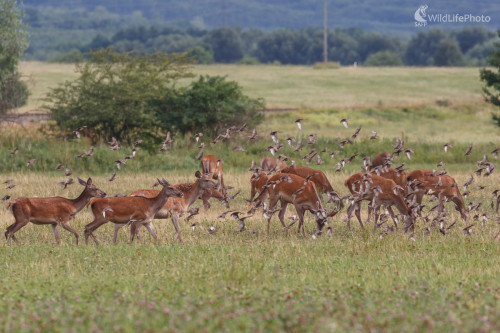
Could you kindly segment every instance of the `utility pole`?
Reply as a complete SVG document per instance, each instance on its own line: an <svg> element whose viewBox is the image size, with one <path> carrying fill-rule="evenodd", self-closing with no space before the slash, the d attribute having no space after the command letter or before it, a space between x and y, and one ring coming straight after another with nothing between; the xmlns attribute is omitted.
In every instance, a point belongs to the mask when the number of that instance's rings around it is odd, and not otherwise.
<svg viewBox="0 0 500 333"><path fill-rule="evenodd" d="M327 24L327 0L324 0L324 20L323 39L323 59L324 63L327 63L328 61L328 48L327 37L328 33Z"/></svg>

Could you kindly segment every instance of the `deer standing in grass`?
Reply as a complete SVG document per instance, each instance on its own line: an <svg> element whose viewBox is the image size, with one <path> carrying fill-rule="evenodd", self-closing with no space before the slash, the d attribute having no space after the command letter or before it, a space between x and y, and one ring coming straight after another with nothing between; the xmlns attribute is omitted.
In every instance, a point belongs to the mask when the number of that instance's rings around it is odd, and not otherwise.
<svg viewBox="0 0 500 333"><path fill-rule="evenodd" d="M224 196L221 192L216 189L212 189L214 190L206 190L202 192L202 194L197 198L201 200L202 200L205 210L209 210L211 206L209 202L209 199L214 198L218 200L225 208L229 208L229 202L226 196ZM177 184L173 186L177 188L181 187L182 186L187 189L194 185L194 183L183 183L181 184Z"/></svg>
<svg viewBox="0 0 500 333"><path fill-rule="evenodd" d="M224 184L223 177L223 173L222 160L218 159L213 155L205 155L201 160L201 168L203 174L210 174L210 177L218 181L218 185L217 189L222 192L223 195L226 196L226 190Z"/></svg>
<svg viewBox="0 0 500 333"><path fill-rule="evenodd" d="M278 158L270 157L264 157L260 159L260 166L263 171L267 171L276 170L278 171L287 167L287 163Z"/></svg>
<svg viewBox="0 0 500 333"><path fill-rule="evenodd" d="M389 165L388 162L392 162L392 155L386 151L375 156L371 164L370 169L371 170L372 170L379 166L384 166Z"/></svg>
<svg viewBox="0 0 500 333"><path fill-rule="evenodd" d="M319 194L320 193L330 193L335 191L332 186L328 180L326 176L322 171L313 169L308 167L300 166L289 166L281 170L281 173L295 174L303 178L309 177L310 181L314 183Z"/></svg>
<svg viewBox="0 0 500 333"><path fill-rule="evenodd" d="M92 234L97 228L109 221L122 226L126 224L131 224L130 237L130 243L132 243L136 234L137 227L141 225L145 226L155 240L157 239L152 223L154 216L165 204L170 197L175 197L180 198L183 196L182 192L171 186L163 179L160 183L163 187L161 191L157 191L156 195L150 198L139 196L117 197L100 198L93 200L90 205L94 220L89 224L85 226L85 242L88 243L89 235L98 244L97 238ZM114 243L116 243L116 238L113 239Z"/></svg>
<svg viewBox="0 0 500 333"><path fill-rule="evenodd" d="M348 216L347 225L350 229L350 220L353 208L355 210L355 214L360 224L361 228L365 229L361 218L361 201L365 200L369 201L372 208L375 212L374 228L376 228L379 215L379 210L381 206L386 206L397 228L397 221L394 213L391 207L394 205L403 216L413 219L413 214L406 204L402 192L393 180L384 178L370 173L359 172L349 177L344 184L350 191L354 198L354 202L348 210Z"/></svg>
<svg viewBox="0 0 500 333"><path fill-rule="evenodd" d="M257 172L252 174L250 181L251 187L250 201L253 201L254 198L257 193L261 193L264 187L268 180L268 176L266 172L262 171L263 172Z"/></svg>
<svg viewBox="0 0 500 333"><path fill-rule="evenodd" d="M412 188L412 192L415 196L416 202L420 205L422 202L424 194L432 195L439 198L438 213L441 213L444 209L444 202L448 200L454 202L456 210L460 212L461 217L464 221L468 221L468 215L464 201L456 182L451 176L445 175L439 175L435 172L431 170L414 170L406 175L407 185Z"/></svg>
<svg viewBox="0 0 500 333"><path fill-rule="evenodd" d="M60 225L65 229L74 234L77 246L78 244L78 234L69 224L76 214L85 207L92 197L103 197L107 194L92 184L92 180L90 177L86 182L78 178L79 183L85 187L82 193L75 199L69 199L61 197L33 198L22 197L11 201L7 206L11 211L16 221L6 229L5 236L7 240L12 239L17 243L17 239L14 235L17 231L26 225L30 222L40 225L45 224L50 224L52 228L57 244L60 244L60 239L57 227Z"/></svg>
<svg viewBox="0 0 500 333"><path fill-rule="evenodd" d="M177 190L181 192L183 196L175 196L168 199L159 210L155 213L154 218L157 219L166 219L170 217L172 218L172 222L176 231L176 238L180 241L182 241L180 232L179 219L197 199L204 191L216 189L217 184L210 180L208 175L203 176L198 172L194 173L198 180L193 184L188 183L188 187L183 184L179 184L172 186ZM130 195L132 197L139 197L152 198L158 195L160 191L153 189L142 189L133 191ZM125 222L115 222L115 227L113 237L113 243L116 244L117 236L118 232L121 227L125 226ZM94 239L92 232L96 230L98 227L106 222L94 225L86 234L86 240L89 234ZM145 225L147 229L151 234L154 237L148 225ZM135 227L134 232L138 231Z"/></svg>
<svg viewBox="0 0 500 333"><path fill-rule="evenodd" d="M269 209L273 209L279 200L281 203L281 208L278 216L283 227L287 228L284 219L288 204L294 204L299 221L298 232L302 231L302 233L305 237L304 222L304 212L309 211L316 216L317 230L321 230L327 221L327 215L322 205L314 183L294 174L285 174L282 173L271 176L262 191L254 201L255 207L250 210L251 213L264 202L269 197ZM269 235L271 215L267 219L267 232Z"/></svg>

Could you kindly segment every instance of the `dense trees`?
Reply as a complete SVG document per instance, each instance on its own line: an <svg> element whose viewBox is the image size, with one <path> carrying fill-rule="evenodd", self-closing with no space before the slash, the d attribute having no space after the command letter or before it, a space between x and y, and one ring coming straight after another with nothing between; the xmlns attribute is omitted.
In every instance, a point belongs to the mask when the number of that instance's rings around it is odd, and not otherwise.
<svg viewBox="0 0 500 333"><path fill-rule="evenodd" d="M175 88L179 79L193 76L189 72L187 55L168 54L161 52L143 56L116 52L109 48L89 53L87 62L75 66L79 77L73 81L67 81L49 92L47 99L49 103L48 110L52 112L58 128L67 133L82 126L87 126L93 130L87 132L94 142L102 141L115 137L121 141L132 142L140 138L151 144L164 137L166 129L184 134L193 131L205 131L213 133L226 126L248 124L255 125L263 118L258 112L264 108L263 101L251 99L245 96L236 82L229 82L219 77L202 77L185 88Z"/></svg>
<svg viewBox="0 0 500 333"><path fill-rule="evenodd" d="M480 72L480 76L481 80L485 82L486 85L483 89L485 96L486 100L496 106L500 108L500 43L497 42L494 49L488 62L494 69L482 69ZM500 127L500 112L496 111L493 115L493 119ZM500 36L500 30L497 31L499 38Z"/></svg>
<svg viewBox="0 0 500 333"><path fill-rule="evenodd" d="M22 20L22 13L19 8L16 0L4 0L0 2L0 98L0 114L7 112L13 108L21 106L26 103L29 93L25 83L20 80L20 76L17 70L18 61L23 53L27 46L27 35Z"/></svg>
<svg viewBox="0 0 500 333"><path fill-rule="evenodd" d="M187 29L168 27L162 28L139 25L120 30L108 37L102 34L98 34L86 44L77 48L69 43L67 51L56 54L52 59L56 61L74 61L79 58L75 51L85 52L111 46L118 52L132 52L143 55L160 51L170 53L189 52L196 62L206 64L215 62L222 63L233 63L237 62L252 63L313 64L322 60L322 29L312 28L298 30L280 29L267 32L257 29L245 30L227 27L205 30L191 27ZM399 38L366 31L359 28L335 29L328 32L329 60L338 62L342 65L350 65L355 62L362 65L377 65L444 66L485 65L487 58L493 47L495 35L481 27L466 27L457 31L448 31L435 28L417 33L406 44Z"/></svg>

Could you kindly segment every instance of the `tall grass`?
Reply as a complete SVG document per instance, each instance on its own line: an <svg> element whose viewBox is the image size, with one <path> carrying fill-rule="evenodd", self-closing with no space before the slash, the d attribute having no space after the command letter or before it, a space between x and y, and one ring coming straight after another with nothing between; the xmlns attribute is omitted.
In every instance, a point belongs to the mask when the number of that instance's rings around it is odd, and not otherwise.
<svg viewBox="0 0 500 333"><path fill-rule="evenodd" d="M0 326L5 331L110 331L292 331L296 332L361 330L392 331L464 331L493 330L498 327L499 267L497 263L500 249L491 239L498 229L495 221L477 223L471 236L463 236L461 221L444 236L433 228L428 236L424 230L427 225L420 221L412 239L401 231L381 237L380 231L360 230L357 224L347 231L342 212L331 221L333 236L323 235L316 240L296 235L294 226L287 234L273 216L270 235L266 235L264 219L259 214L247 220L247 231L239 233L234 219L216 220L223 208L215 202L211 210L195 217L190 223L199 222L201 226L194 231L182 222L183 244L176 243L171 221L159 220L154 222L160 241L155 245L144 232L143 242L128 246L126 231L121 230L118 246L111 246L112 225L106 225L95 232L102 245L76 246L72 235L61 229L62 246L56 247L50 227L29 224L16 234L20 244L9 246L0 241ZM18 186L11 190L13 195L59 195L75 197L83 188L75 184L64 190L55 184L57 177L35 173L23 174L2 174L0 179L15 176ZM110 195L152 185L158 174L122 174L111 184L102 176L94 176L94 183ZM243 191L232 203L232 209L244 211L249 193L249 174L228 172L225 181ZM70 223L81 233L84 226L92 220L91 214L85 209ZM328 173L333 186L341 193L348 192L342 185L345 175ZM190 181L194 177L183 173L164 173L170 182ZM0 230L14 221L8 211L0 208ZM489 200L490 193L475 189L468 201ZM308 235L314 229L314 219L307 214L306 228ZM457 173L455 177L462 185L469 174ZM214 224L218 231L213 236L206 231ZM453 221L459 214L448 206ZM488 181L498 184L498 175Z"/></svg>
<svg viewBox="0 0 500 333"><path fill-rule="evenodd" d="M236 81L242 86L245 93L254 98L264 97L269 108L325 108L356 109L377 106L405 106L447 104L469 104L483 101L478 68L463 67L455 68L425 68L403 67L380 68L346 67L319 70L311 66L235 65L198 65L192 68L195 75L220 75ZM20 72L29 78L31 94L28 106L20 110L26 111L43 106L42 99L49 89L66 80L70 80L76 77L73 65L36 62L20 62Z"/></svg>

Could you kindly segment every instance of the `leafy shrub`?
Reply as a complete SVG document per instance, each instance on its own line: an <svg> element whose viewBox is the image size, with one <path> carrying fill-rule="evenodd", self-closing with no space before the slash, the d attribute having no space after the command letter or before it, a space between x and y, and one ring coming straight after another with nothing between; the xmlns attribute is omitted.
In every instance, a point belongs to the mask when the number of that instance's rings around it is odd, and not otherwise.
<svg viewBox="0 0 500 333"><path fill-rule="evenodd" d="M52 113L58 129L69 133L73 130L86 125L89 129L88 133L93 142L109 139L114 136L121 141L133 142L139 137L148 140L158 139L163 136L151 102L160 99L171 90L178 79L189 76L186 55L171 55L160 52L151 55L141 56L134 56L130 54L121 54L110 49L106 49L88 53L89 60L85 63L76 65L76 71L80 76L73 81L68 81L51 90L48 94L46 100L49 104L44 107Z"/></svg>
<svg viewBox="0 0 500 333"><path fill-rule="evenodd" d="M391 51L382 51L369 55L367 59L364 64L366 66L402 66L403 64L401 57L396 53Z"/></svg>
<svg viewBox="0 0 500 333"><path fill-rule="evenodd" d="M245 123L249 126L255 126L263 120L263 116L260 112L264 107L263 100L250 98L244 95L240 86L234 81L227 81L225 77L200 76L198 80L191 83L188 87L169 90L162 100L156 102L157 115L162 127L168 130L184 134L197 131L201 131L206 134L216 135L226 128L235 125L241 125Z"/></svg>

